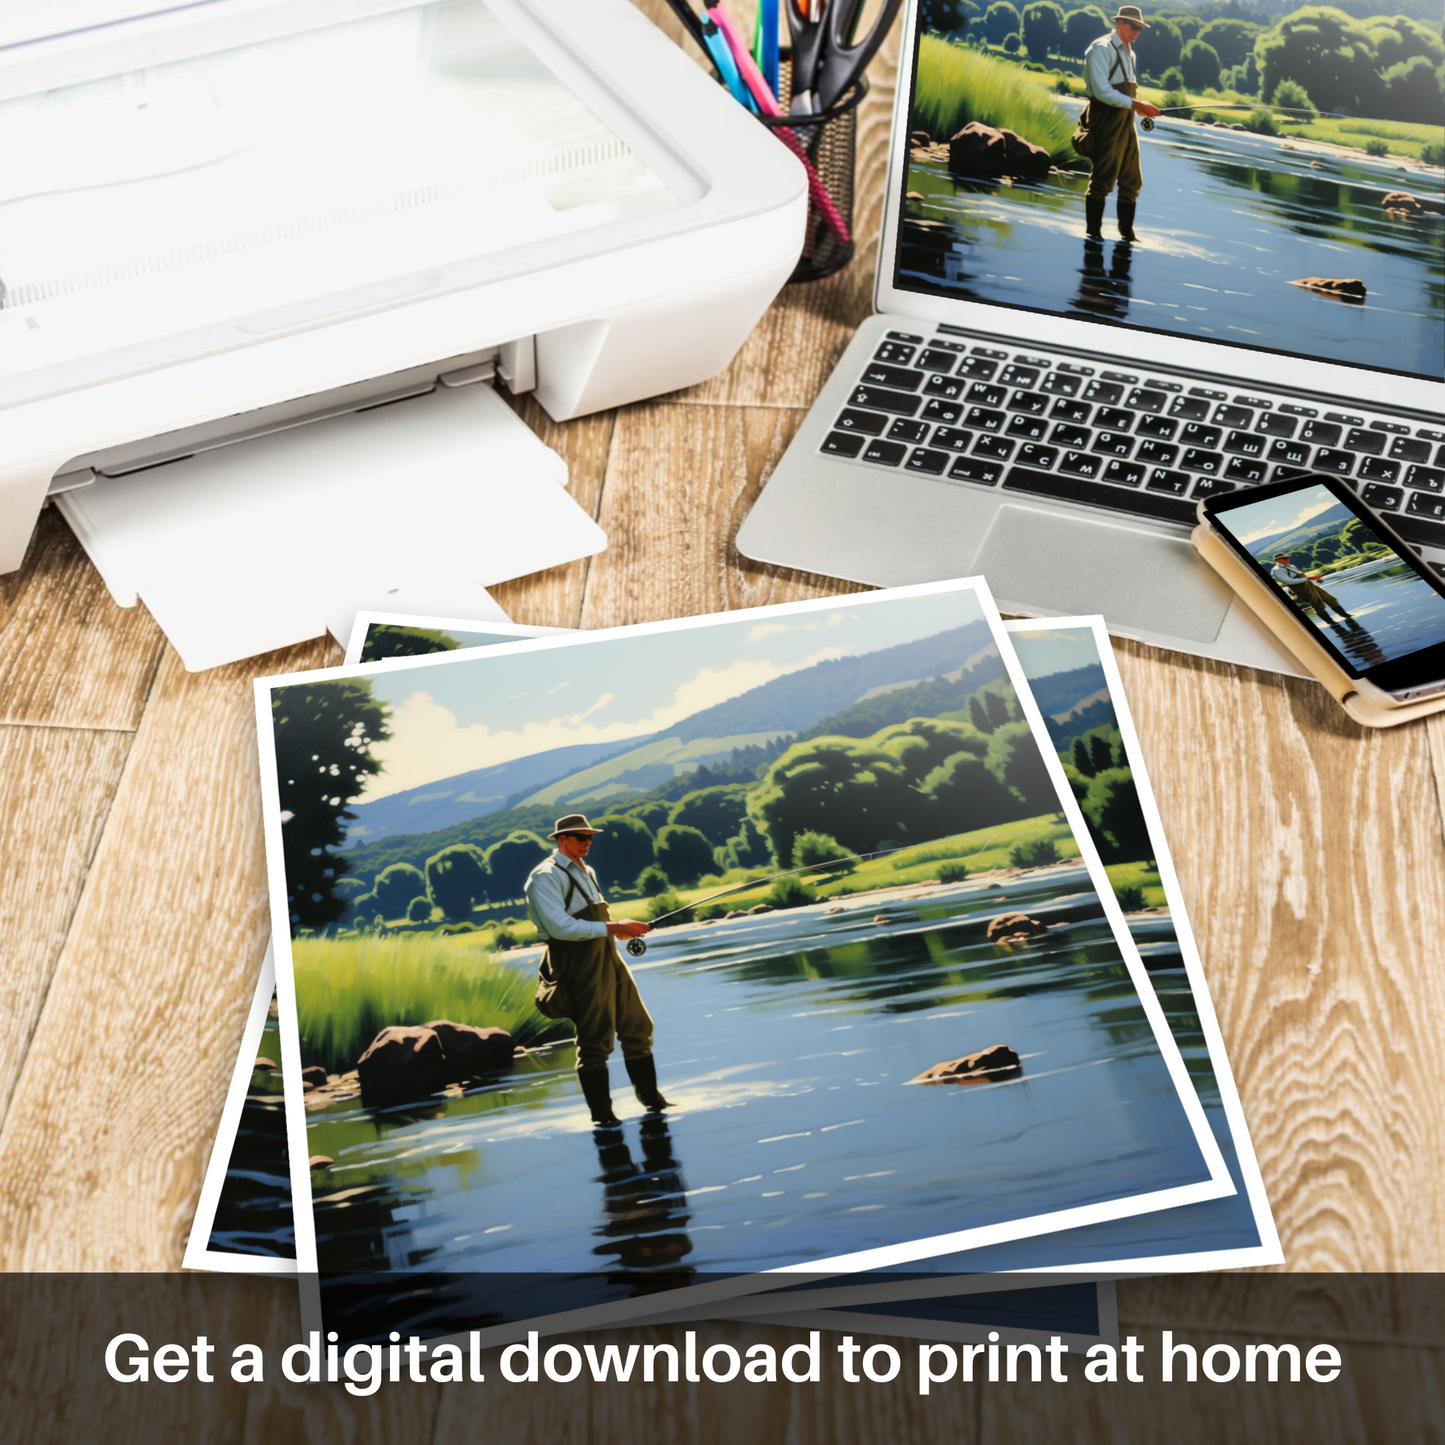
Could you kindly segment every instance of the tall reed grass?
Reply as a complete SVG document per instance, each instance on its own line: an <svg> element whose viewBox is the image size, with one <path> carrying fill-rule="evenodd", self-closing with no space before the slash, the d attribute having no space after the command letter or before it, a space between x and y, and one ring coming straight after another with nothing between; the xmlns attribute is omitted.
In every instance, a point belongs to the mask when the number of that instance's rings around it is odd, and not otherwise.
<svg viewBox="0 0 1445 1445"><path fill-rule="evenodd" d="M535 976L531 970L501 963L487 949L438 945L425 935L405 935L395 938L297 939L292 946L302 1064L321 1064L333 1073L350 1070L380 1030L391 1025L417 1025L441 1018L479 1027L495 1026L507 1029L521 1045L537 1042L548 1032L566 1032L568 1025L549 1022L534 1009Z"/></svg>
<svg viewBox="0 0 1445 1445"><path fill-rule="evenodd" d="M925 129L937 140L946 140L972 121L1011 130L1058 158L1073 157L1070 140L1077 121L1057 103L1049 92L1016 66L966 46L955 45L937 36L926 35L921 39L917 77L913 97L913 128Z"/></svg>

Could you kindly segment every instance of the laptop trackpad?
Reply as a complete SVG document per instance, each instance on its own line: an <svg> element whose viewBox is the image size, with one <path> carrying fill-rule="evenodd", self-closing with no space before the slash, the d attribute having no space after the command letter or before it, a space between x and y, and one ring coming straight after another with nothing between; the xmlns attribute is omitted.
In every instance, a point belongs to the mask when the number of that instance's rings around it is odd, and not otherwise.
<svg viewBox="0 0 1445 1445"><path fill-rule="evenodd" d="M1147 535L1129 528L1024 506L1004 505L994 521L975 564L1005 611L1009 602L1062 614L1102 613L1109 624L1125 629L1168 634L1203 643L1216 639L1234 595L1197 556L1187 540Z"/></svg>

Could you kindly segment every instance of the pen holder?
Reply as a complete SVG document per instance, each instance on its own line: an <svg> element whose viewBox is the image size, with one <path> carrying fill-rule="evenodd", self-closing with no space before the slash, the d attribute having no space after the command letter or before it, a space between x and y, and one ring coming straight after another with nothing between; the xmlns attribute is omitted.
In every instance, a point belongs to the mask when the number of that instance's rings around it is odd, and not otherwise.
<svg viewBox="0 0 1445 1445"><path fill-rule="evenodd" d="M815 281L839 271L852 259L855 249L853 234L854 177L858 108L868 91L867 78L860 78L827 110L817 113L789 114L779 117L757 117L810 169L808 220L803 250L790 282ZM780 101L786 109L790 92L790 71L785 59L780 71Z"/></svg>

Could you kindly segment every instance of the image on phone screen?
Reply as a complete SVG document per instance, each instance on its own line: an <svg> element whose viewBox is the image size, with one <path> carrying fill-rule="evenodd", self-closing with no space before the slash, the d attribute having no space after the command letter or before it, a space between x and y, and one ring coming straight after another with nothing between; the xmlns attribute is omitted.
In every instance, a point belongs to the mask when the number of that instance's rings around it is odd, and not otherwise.
<svg viewBox="0 0 1445 1445"><path fill-rule="evenodd" d="M1396 694L1445 678L1445 588L1341 482L1316 476L1217 499L1207 508L1213 524L1352 677L1365 678Z"/></svg>

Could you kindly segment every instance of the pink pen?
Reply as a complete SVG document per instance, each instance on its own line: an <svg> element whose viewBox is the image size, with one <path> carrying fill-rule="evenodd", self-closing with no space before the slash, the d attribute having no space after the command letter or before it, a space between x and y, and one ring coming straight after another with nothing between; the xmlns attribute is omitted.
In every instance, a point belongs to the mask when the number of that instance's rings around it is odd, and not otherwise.
<svg viewBox="0 0 1445 1445"><path fill-rule="evenodd" d="M769 89L750 51L719 0L707 0L707 14L713 19L732 52L743 80L762 113L772 118L781 118L784 113L776 98ZM844 244L852 244L850 231L805 151L803 143L791 128L778 128L775 132L802 163L807 173L810 197Z"/></svg>

